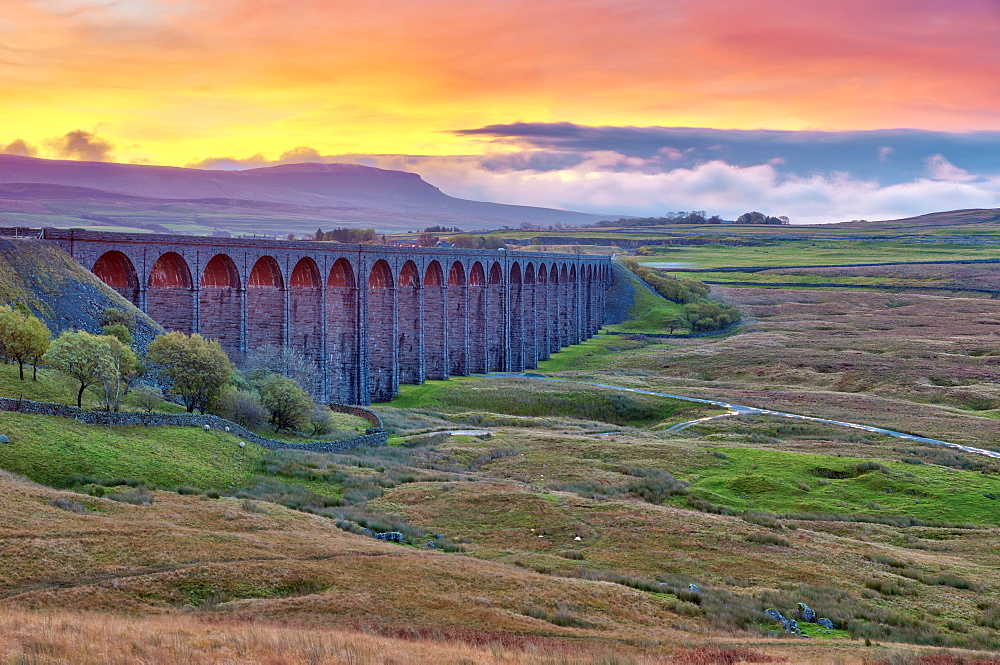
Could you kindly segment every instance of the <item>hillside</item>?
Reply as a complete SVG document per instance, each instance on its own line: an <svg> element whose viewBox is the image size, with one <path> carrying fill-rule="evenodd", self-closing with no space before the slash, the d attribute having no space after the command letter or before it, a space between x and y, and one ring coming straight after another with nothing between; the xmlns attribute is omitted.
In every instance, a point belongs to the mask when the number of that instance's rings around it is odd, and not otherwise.
<svg viewBox="0 0 1000 665"><path fill-rule="evenodd" d="M1000 647L998 460L916 440L894 439L862 428L793 420L766 413L737 416L731 410L640 392L652 390L875 425L995 450L1000 432L1000 380L994 331L1000 307L989 298L745 287L720 289L718 295L743 309L748 323L729 336L666 340L605 333L556 354L529 376L476 376L404 386L395 401L373 407L386 423L391 445L326 454L242 446L232 433L198 428L98 427L50 416L0 413L0 539L5 574L0 581L0 655L15 662L400 662L702 664L752 662L955 665L997 665L987 654ZM68 294L113 298L87 273L41 241L11 239L0 250L0 297L46 311L54 322L86 312ZM22 383L13 366L0 366L0 395L65 402L73 392L50 368ZM669 306L635 282L635 306L623 328L656 329ZM766 609L794 618L809 639L785 633ZM724 248L758 264L773 246ZM805 603L834 626L807 623L797 603ZM371 537L383 531L400 533L400 545Z"/></svg>
<svg viewBox="0 0 1000 665"><path fill-rule="evenodd" d="M350 164L294 164L240 171L230 171L92 162L48 160L0 154L0 225L123 228L146 228L191 233L226 231L237 233L313 233L317 227L370 225L381 230L416 229L439 224L469 228L492 228L524 222L577 224L595 221L597 216L569 211L464 200L448 196L415 174Z"/></svg>
<svg viewBox="0 0 1000 665"><path fill-rule="evenodd" d="M132 332L140 348L144 348L162 328L56 246L40 240L25 238L0 238L0 303L21 303L45 322L53 332L76 328L98 333L101 329L101 315L107 308L115 308L128 313L136 319Z"/></svg>

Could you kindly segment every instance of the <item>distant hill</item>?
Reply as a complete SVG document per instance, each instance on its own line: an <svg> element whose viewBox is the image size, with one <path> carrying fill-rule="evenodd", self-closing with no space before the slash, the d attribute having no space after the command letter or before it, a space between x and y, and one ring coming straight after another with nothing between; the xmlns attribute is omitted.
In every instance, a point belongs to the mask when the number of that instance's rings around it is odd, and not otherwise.
<svg viewBox="0 0 1000 665"><path fill-rule="evenodd" d="M419 229L429 225L459 226L466 230L519 225L523 222L546 225L592 223L602 217L578 212L464 200L448 196L416 174L350 164L294 164L239 171L224 171L127 164L50 160L0 154L0 225L146 228L191 233L231 232L276 234L313 232L317 227L369 226L384 230Z"/></svg>
<svg viewBox="0 0 1000 665"><path fill-rule="evenodd" d="M857 228L901 229L919 227L924 231L929 227L939 227L946 228L950 227L971 226L983 224L1000 225L1000 209L961 209L957 210L937 212L906 218L892 220L870 221L851 221L828 226L834 226L838 228Z"/></svg>

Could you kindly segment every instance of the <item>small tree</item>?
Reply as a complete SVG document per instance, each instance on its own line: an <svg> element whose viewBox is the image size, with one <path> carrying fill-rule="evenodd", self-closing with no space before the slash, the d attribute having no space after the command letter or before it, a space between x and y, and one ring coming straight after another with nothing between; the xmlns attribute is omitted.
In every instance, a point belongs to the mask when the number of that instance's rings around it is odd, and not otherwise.
<svg viewBox="0 0 1000 665"><path fill-rule="evenodd" d="M135 352L116 337L110 336L102 336L108 345L110 362L110 371L101 378L104 389L105 407L110 411L118 412L122 394L134 378L130 380L129 377L135 377L139 362Z"/></svg>
<svg viewBox="0 0 1000 665"><path fill-rule="evenodd" d="M217 340L207 340L198 334L188 336L179 332L171 332L156 338L148 347L148 358L154 369L170 383L169 392L180 396L189 414L197 409L203 414L207 405L231 379L234 367Z"/></svg>
<svg viewBox="0 0 1000 665"><path fill-rule="evenodd" d="M121 323L111 323L103 326L102 331L104 335L116 338L125 345L131 347L134 340L132 335L127 326Z"/></svg>
<svg viewBox="0 0 1000 665"><path fill-rule="evenodd" d="M306 421L314 407L314 403L307 393L293 380L287 377L276 374L271 374L260 382L260 394L261 402L271 415L271 422L277 430L294 428L300 426Z"/></svg>
<svg viewBox="0 0 1000 665"><path fill-rule="evenodd" d="M156 386L148 385L141 385L131 390L131 400L138 408L149 413L159 406L164 397L162 390Z"/></svg>
<svg viewBox="0 0 1000 665"><path fill-rule="evenodd" d="M331 411L328 406L321 404L316 404L309 417L309 423L313 430L312 433L314 436L328 432L331 427Z"/></svg>
<svg viewBox="0 0 1000 665"><path fill-rule="evenodd" d="M77 394L77 406L82 408L82 396L87 387L101 381L114 371L114 362L108 338L94 335L84 331L73 332L65 331L51 343L41 360L56 370L71 377L80 384Z"/></svg>
<svg viewBox="0 0 1000 665"><path fill-rule="evenodd" d="M687 319L682 315L676 315L665 321L665 326L669 328L669 334L673 334L675 329L686 327L688 323Z"/></svg>
<svg viewBox="0 0 1000 665"><path fill-rule="evenodd" d="M24 381L24 364L30 361L33 365L33 379L37 381L37 366L50 344L51 332L44 322L35 317L9 307L1 307L0 312L0 346L5 356L16 361L19 366L20 379Z"/></svg>
<svg viewBox="0 0 1000 665"><path fill-rule="evenodd" d="M221 416L251 430L261 430L267 422L270 415L261 403L260 398L252 392L236 389L233 385L224 387L215 403L215 412Z"/></svg>

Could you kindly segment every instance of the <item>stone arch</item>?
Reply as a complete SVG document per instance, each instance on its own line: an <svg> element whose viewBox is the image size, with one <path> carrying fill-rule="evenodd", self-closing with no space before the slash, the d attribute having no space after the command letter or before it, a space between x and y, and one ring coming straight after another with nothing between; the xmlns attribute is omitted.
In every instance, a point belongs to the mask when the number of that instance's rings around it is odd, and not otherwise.
<svg viewBox="0 0 1000 665"><path fill-rule="evenodd" d="M516 260L510 265L507 289L509 343L508 347L509 359L509 371L522 371L525 367L525 351L526 347L524 318L523 314L524 306L524 291L523 278L520 265Z"/></svg>
<svg viewBox="0 0 1000 665"><path fill-rule="evenodd" d="M326 305L327 329L327 365L330 399L335 402L350 404L361 402L360 389L360 371L358 335L358 293L354 270L350 262L343 257L334 262L327 279Z"/></svg>
<svg viewBox="0 0 1000 665"><path fill-rule="evenodd" d="M288 337L290 350L304 359L307 365L312 371L305 374L302 387L315 396L321 396L323 379L321 373L323 350L323 294L321 274L316 261L310 257L303 257L294 266L289 281L289 332Z"/></svg>
<svg viewBox="0 0 1000 665"><path fill-rule="evenodd" d="M447 319L448 315L447 298L448 294L441 265L437 260L431 260L424 273L422 309L423 337L424 373L426 379L447 379L449 374L447 344Z"/></svg>
<svg viewBox="0 0 1000 665"><path fill-rule="evenodd" d="M553 263L550 268L548 278L548 303L549 331L549 347L550 353L557 353L562 346L562 339L560 335L561 330L560 319L561 286L560 281L559 268L557 264Z"/></svg>
<svg viewBox="0 0 1000 665"><path fill-rule="evenodd" d="M239 354L241 349L242 310L240 300L240 279L238 270L231 256L219 253L215 255L206 263L201 275L199 294L199 332L205 337L217 339L224 350L232 356Z"/></svg>
<svg viewBox="0 0 1000 665"><path fill-rule="evenodd" d="M536 300L536 280L535 265L528 261L525 265L522 288L522 324L524 339L524 367L528 369L537 367L538 356L537 339L538 324L536 314L537 309Z"/></svg>
<svg viewBox="0 0 1000 665"><path fill-rule="evenodd" d="M147 288L147 314L168 330L176 330L186 333L192 333L195 323L195 316L192 273L183 257L175 252L166 252L155 261L150 272Z"/></svg>
<svg viewBox="0 0 1000 665"><path fill-rule="evenodd" d="M137 272L131 259L125 254L119 251L112 250L101 255L93 266L92 272L107 285L136 306L140 306L140 284Z"/></svg>
<svg viewBox="0 0 1000 665"><path fill-rule="evenodd" d="M566 319L567 329L567 344L570 345L579 343L581 339L581 315L580 282L576 263L570 266L567 287L567 315Z"/></svg>
<svg viewBox="0 0 1000 665"><path fill-rule="evenodd" d="M422 317L420 275L416 265L411 259L404 263L397 281L397 338L399 383L423 384L422 347Z"/></svg>
<svg viewBox="0 0 1000 665"><path fill-rule="evenodd" d="M549 291L548 281L549 271L545 263L540 263L536 275L535 302L536 336L536 343L539 362L548 359L550 354L550 326Z"/></svg>
<svg viewBox="0 0 1000 665"><path fill-rule="evenodd" d="M487 296L488 289L486 275L483 265L477 260L472 266L469 273L468 297L469 325L469 372L480 373L488 371L487 346L487 335L489 334Z"/></svg>
<svg viewBox="0 0 1000 665"><path fill-rule="evenodd" d="M467 375L469 371L469 289L465 269L461 261L454 261L449 271L446 299L447 303L447 332L448 372L452 375Z"/></svg>
<svg viewBox="0 0 1000 665"><path fill-rule="evenodd" d="M588 264L581 267L581 301L582 305L581 310L581 324L583 333L581 336L590 336L594 333L593 326L593 301L592 278L592 266Z"/></svg>
<svg viewBox="0 0 1000 665"><path fill-rule="evenodd" d="M569 320L571 308L570 303L570 295L569 272L566 263L560 265L559 274L559 278L557 302L558 304L557 316L558 338L559 349L570 345L569 336L570 331Z"/></svg>
<svg viewBox="0 0 1000 665"><path fill-rule="evenodd" d="M487 367L489 371L505 371L508 358L507 332L509 324L507 317L506 287L503 276L503 269L498 262L493 262L489 270L487 292Z"/></svg>
<svg viewBox="0 0 1000 665"><path fill-rule="evenodd" d="M388 401L396 394L398 383L396 332L396 312L394 280L389 264L383 259L379 259L371 268L367 282L367 346L368 368L368 396L370 401L375 402Z"/></svg>
<svg viewBox="0 0 1000 665"><path fill-rule="evenodd" d="M285 342L285 289L284 280L278 263L274 257L266 255L260 257L255 263L248 278L246 295L247 307L247 349L254 349L269 345L274 346L283 346Z"/></svg>

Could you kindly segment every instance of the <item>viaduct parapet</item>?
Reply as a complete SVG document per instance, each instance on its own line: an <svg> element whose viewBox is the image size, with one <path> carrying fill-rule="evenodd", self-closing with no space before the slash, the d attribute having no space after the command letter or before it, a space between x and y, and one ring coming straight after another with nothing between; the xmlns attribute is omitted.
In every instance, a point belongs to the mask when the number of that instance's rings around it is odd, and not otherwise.
<svg viewBox="0 0 1000 665"><path fill-rule="evenodd" d="M611 265L608 257L496 250L424 249L320 242L96 232L73 229L44 229L41 237L57 243L77 261L167 329L215 338L233 358L268 344L292 348L317 367L318 384L308 388L322 399L350 405L390 400L401 384L489 371L524 371L562 348L593 336L603 324L606 292L611 282Z"/></svg>

